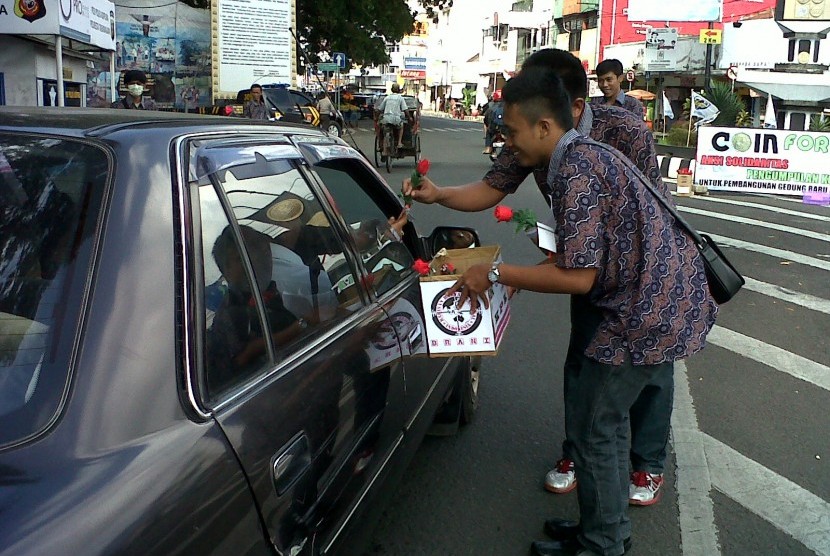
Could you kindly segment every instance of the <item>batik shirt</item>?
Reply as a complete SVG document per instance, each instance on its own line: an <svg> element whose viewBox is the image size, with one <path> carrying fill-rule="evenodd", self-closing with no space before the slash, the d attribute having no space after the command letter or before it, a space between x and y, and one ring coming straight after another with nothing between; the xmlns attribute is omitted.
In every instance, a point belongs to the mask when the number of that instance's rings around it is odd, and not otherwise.
<svg viewBox="0 0 830 556"><path fill-rule="evenodd" d="M586 105L576 129L580 134L613 147L627 156L648 179L653 186L671 203L671 195L661 176L653 136L643 123L629 112L615 106L596 106ZM515 151L506 147L495 161L491 169L482 179L492 187L507 193L514 193L529 174L533 173L536 183L548 203L549 202L548 177L548 167L534 168L521 166Z"/></svg>
<svg viewBox="0 0 830 556"><path fill-rule="evenodd" d="M595 284L587 295L588 302L602 311L603 319L585 352L586 356L606 364L621 365L629 355L633 365L653 365L685 358L705 347L705 338L715 321L717 307L710 295L701 258L693 240L677 226L672 215L659 204L645 185L645 177L617 150L581 136L571 129L558 143L550 162L549 179L552 201L551 207L556 223L557 249L556 264L564 269L595 268L598 272Z"/></svg>
<svg viewBox="0 0 830 556"><path fill-rule="evenodd" d="M644 118L644 108L641 102L637 99L620 91L617 96L613 104L631 112L641 120ZM591 105L594 107L603 105L608 106L605 97L595 97L591 99Z"/></svg>

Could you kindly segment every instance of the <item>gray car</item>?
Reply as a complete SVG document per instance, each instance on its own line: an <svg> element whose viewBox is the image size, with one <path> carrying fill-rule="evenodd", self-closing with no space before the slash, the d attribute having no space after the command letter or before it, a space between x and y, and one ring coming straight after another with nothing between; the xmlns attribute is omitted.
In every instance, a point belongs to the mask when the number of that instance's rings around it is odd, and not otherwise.
<svg viewBox="0 0 830 556"><path fill-rule="evenodd" d="M140 111L0 108L0 553L4 555L85 554L354 554L380 508L377 496L392 485L430 428L447 431L471 419L477 404L478 371L470 358L429 359L417 275L411 265L442 247L477 241L472 231L446 227L420 238L412 224L397 225L402 203L361 155L338 140L308 127Z"/></svg>

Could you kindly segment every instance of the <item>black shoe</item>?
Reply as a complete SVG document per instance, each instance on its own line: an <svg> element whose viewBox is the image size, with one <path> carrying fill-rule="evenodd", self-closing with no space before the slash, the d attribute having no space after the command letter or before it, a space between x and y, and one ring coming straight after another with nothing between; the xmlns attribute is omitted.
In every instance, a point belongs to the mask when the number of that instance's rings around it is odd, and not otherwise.
<svg viewBox="0 0 830 556"><path fill-rule="evenodd" d="M545 533L552 539L558 541L570 540L576 537L579 532L579 523L576 521L554 518L545 521L544 529Z"/></svg>
<svg viewBox="0 0 830 556"><path fill-rule="evenodd" d="M531 553L536 556L572 556L584 554L590 555L594 553L582 545L575 536L569 539L560 541L534 541L531 546ZM630 550L632 545L630 536L623 541L624 554Z"/></svg>

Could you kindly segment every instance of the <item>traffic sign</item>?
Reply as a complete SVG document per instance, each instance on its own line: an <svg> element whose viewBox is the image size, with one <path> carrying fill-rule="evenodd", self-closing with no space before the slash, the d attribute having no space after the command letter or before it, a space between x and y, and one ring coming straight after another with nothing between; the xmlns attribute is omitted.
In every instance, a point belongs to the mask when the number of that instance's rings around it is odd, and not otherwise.
<svg viewBox="0 0 830 556"><path fill-rule="evenodd" d="M701 29L699 32L699 42L702 44L722 44L722 30L710 29Z"/></svg>
<svg viewBox="0 0 830 556"><path fill-rule="evenodd" d="M324 71L334 72L339 70L340 68L337 63L317 63L317 67L319 71Z"/></svg>
<svg viewBox="0 0 830 556"><path fill-rule="evenodd" d="M346 67L347 58L345 54L341 52L335 52L331 54L333 62L338 65L338 67L342 69Z"/></svg>
<svg viewBox="0 0 830 556"><path fill-rule="evenodd" d="M635 72L632 70L630 70L626 72L626 80L629 82L633 82L635 79Z"/></svg>
<svg viewBox="0 0 830 556"><path fill-rule="evenodd" d="M733 81L737 79L737 69L738 69L736 65L730 65L726 73L728 78Z"/></svg>

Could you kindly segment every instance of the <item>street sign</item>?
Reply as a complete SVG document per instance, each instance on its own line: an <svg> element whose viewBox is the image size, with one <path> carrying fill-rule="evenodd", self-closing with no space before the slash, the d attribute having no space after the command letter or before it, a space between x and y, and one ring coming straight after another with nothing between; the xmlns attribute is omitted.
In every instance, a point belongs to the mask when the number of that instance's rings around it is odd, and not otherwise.
<svg viewBox="0 0 830 556"><path fill-rule="evenodd" d="M334 72L339 70L340 68L337 63L317 63L317 67L319 71L323 71Z"/></svg>
<svg viewBox="0 0 830 556"><path fill-rule="evenodd" d="M635 72L632 70L630 70L626 72L626 80L629 82L633 82L635 79Z"/></svg>
<svg viewBox="0 0 830 556"><path fill-rule="evenodd" d="M737 76L737 66L731 64L727 71L727 77L731 80L736 80Z"/></svg>
<svg viewBox="0 0 830 556"><path fill-rule="evenodd" d="M722 44L722 30L712 29L701 29L699 32L699 42L702 44Z"/></svg>
<svg viewBox="0 0 830 556"><path fill-rule="evenodd" d="M427 61L425 57L404 57L404 69L411 70L426 70L426 65Z"/></svg>
<svg viewBox="0 0 830 556"><path fill-rule="evenodd" d="M345 54L341 52L335 52L331 54L333 62L338 65L338 67L342 69L346 67L347 58Z"/></svg>

